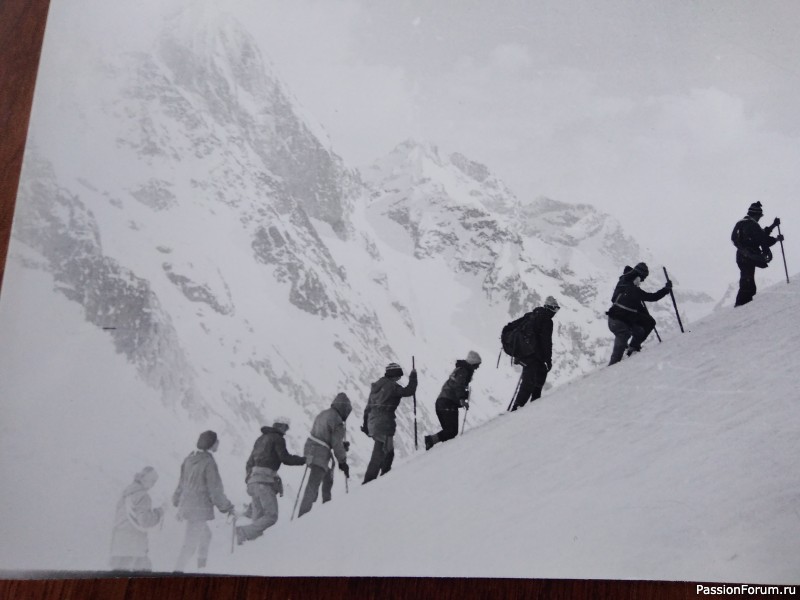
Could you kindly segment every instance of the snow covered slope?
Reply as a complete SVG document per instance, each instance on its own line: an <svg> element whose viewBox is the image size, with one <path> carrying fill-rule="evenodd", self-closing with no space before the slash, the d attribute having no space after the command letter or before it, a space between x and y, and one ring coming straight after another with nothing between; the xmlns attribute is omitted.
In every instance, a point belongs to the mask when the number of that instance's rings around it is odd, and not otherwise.
<svg viewBox="0 0 800 600"><path fill-rule="evenodd" d="M651 347L645 352L563 386L518 413L506 415L417 457L368 486L336 487L334 501L291 523L283 516L280 525L230 558L218 547L214 567L219 572L283 575L351 575L605 578L797 583L800 579L800 515L800 484L795 463L800 452L797 361L800 339L800 284L764 289L749 306L723 310L695 325L693 332ZM291 508L284 498L282 511Z"/></svg>

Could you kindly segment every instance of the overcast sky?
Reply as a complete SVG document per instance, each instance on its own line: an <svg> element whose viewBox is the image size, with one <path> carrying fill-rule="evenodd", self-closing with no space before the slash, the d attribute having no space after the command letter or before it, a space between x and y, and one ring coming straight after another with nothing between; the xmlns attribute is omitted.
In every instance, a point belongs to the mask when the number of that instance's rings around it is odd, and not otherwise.
<svg viewBox="0 0 800 600"><path fill-rule="evenodd" d="M721 295L727 284L739 278L729 234L735 222L755 199L764 202L767 225L777 213L785 222L789 267L800 268L800 99L800 3L792 1L554 0L435 0L233 0L213 2L193 1L198 10L227 10L241 17L292 92L328 131L335 151L352 167L368 164L407 138L432 141L446 152L457 151L490 167L524 200L544 195L571 203L590 203L613 215L685 283ZM109 23L131 5L144 24L145 2L120 2L95 21L84 20L82 27L113 29ZM80 5L92 6L92 0L54 0L49 26L74 18ZM758 279L782 277L782 264L775 264ZM136 31L132 15L124 18L127 31Z"/></svg>

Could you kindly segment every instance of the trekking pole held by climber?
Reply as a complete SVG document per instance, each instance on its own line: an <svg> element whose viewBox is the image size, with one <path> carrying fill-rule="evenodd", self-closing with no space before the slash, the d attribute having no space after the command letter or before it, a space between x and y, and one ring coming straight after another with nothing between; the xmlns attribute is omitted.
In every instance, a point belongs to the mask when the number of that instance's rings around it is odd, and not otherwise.
<svg viewBox="0 0 800 600"><path fill-rule="evenodd" d="M503 350L501 345L500 353L499 351L496 368L499 368L499 364L502 354Z"/></svg>
<svg viewBox="0 0 800 600"><path fill-rule="evenodd" d="M780 244L783 260L785 271L787 285L790 283L789 278L784 248L783 239L781 239ZM780 224L778 223L777 228L779 236L783 237L782 236L780 228Z"/></svg>
<svg viewBox="0 0 800 600"><path fill-rule="evenodd" d="M301 483L299 487L295 503L294 504L290 521L294 519L295 514L301 493L308 469L308 464L306 464L302 479L301 478Z"/></svg>
<svg viewBox="0 0 800 600"><path fill-rule="evenodd" d="M418 448L418 439L417 420L417 416L416 405L417 407L416 398L416 394L414 391L413 398L414 422L414 432L415 450L419 449ZM412 354L412 371L416 370L415 369L415 358Z"/></svg>
<svg viewBox="0 0 800 600"><path fill-rule="evenodd" d="M231 544L230 553L232 554L234 553L236 534L236 527L237 517L234 511L232 518L232 527Z"/></svg>
<svg viewBox="0 0 800 600"><path fill-rule="evenodd" d="M676 314L677 319L682 333L686 333L685 332L677 306L674 294L671 288L669 292ZM668 283L670 280L667 272L666 267L663 267L664 275Z"/></svg>
<svg viewBox="0 0 800 600"><path fill-rule="evenodd" d="M349 494L349 473L345 475L345 480L346 494ZM350 445L346 440L347 435L347 431L345 428L345 438L344 445L346 454L348 451L349 453L349 449Z"/></svg>
<svg viewBox="0 0 800 600"><path fill-rule="evenodd" d="M653 329L655 334L657 338L660 343L662 342L662 340L657 330L658 329L654 327Z"/></svg>
<svg viewBox="0 0 800 600"><path fill-rule="evenodd" d="M507 408L507 411L511 411L514 401L517 395L517 393L521 384L522 375L520 375L515 391Z"/></svg>

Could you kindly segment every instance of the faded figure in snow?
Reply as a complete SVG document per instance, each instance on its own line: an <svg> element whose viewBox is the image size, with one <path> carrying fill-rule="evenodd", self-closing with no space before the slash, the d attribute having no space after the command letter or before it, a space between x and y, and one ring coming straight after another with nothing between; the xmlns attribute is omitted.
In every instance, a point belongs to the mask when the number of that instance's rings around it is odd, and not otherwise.
<svg viewBox="0 0 800 600"><path fill-rule="evenodd" d="M152 502L148 492L155 484L159 476L153 467L147 466L135 475L133 483L127 486L117 504L112 534L110 566L111 570L142 571L152 571L152 565L148 555L148 530L162 522L164 511L164 507L152 508Z"/></svg>
<svg viewBox="0 0 800 600"><path fill-rule="evenodd" d="M197 568L204 568L207 563L208 552L212 535L206 521L214 520L214 506L225 515L234 512L234 506L225 494L216 462L212 454L220 447L216 432L208 430L200 435L197 444L197 450L192 452L183 462L178 486L173 495L173 504L178 508L177 519L186 521L185 541L179 555L175 570L182 573L192 555L197 554Z"/></svg>
<svg viewBox="0 0 800 600"><path fill-rule="evenodd" d="M345 477L349 479L349 467L347 463L347 451L350 445L345 439L345 422L352 411L352 405L347 395L339 392L329 408L322 411L316 418L304 447L304 453L310 473L298 514L299 517L311 510L313 504L317 499L321 485L323 504L331 499L334 472L333 468L334 456Z"/></svg>

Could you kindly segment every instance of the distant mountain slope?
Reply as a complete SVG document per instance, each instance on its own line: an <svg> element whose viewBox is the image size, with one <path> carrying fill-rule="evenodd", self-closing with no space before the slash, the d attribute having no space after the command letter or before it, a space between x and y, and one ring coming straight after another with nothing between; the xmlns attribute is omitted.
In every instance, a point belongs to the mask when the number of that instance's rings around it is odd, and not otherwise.
<svg viewBox="0 0 800 600"><path fill-rule="evenodd" d="M390 361L400 361L408 372L412 356L419 357L421 382L417 429L436 427L432 403L455 360L471 349L481 352L488 367L497 349L501 325L553 294L565 305L557 320L556 357L548 385L568 380L606 362L610 340L603 313L622 264L650 258L613 218L585 205L574 206L545 198L523 203L486 167L456 152L443 158L432 144L407 141L362 173L344 166L321 128L293 99L243 26L206 8L179 12L165 26L151 52L92 56L80 65L84 86L68 85L37 98L13 236L17 248L36 251L41 259L25 263L54 275L55 291L82 305L84 318L102 330L167 406L182 406L193 423L219 418L244 453L252 431L278 414L289 414L305 427L339 390L351 395L360 419L370 384ZM485 376L475 391L486 401L474 408L473 419L484 420L505 406L518 374L508 367ZM414 414L402 406L399 456L409 453ZM665 333L675 323L665 302L653 309ZM362 466L369 451L368 439L354 441L354 462ZM697 296L696 313L710 310L710 298ZM302 444L302 426L290 434Z"/></svg>

